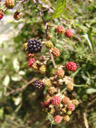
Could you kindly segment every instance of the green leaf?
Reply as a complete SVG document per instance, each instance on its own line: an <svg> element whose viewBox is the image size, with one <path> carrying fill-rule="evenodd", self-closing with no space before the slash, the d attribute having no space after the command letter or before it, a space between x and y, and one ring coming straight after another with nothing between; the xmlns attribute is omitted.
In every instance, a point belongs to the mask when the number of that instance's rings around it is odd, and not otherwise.
<svg viewBox="0 0 96 128"><path fill-rule="evenodd" d="M20 68L20 66L19 62L17 58L16 57L13 61L13 66L16 72L18 72Z"/></svg>
<svg viewBox="0 0 96 128"><path fill-rule="evenodd" d="M20 96L16 97L17 98L13 97L13 100L16 106L20 104L21 100L22 100Z"/></svg>
<svg viewBox="0 0 96 128"><path fill-rule="evenodd" d="M90 50L93 51L93 46L88 34L85 34L84 36L88 43Z"/></svg>
<svg viewBox="0 0 96 128"><path fill-rule="evenodd" d="M25 72L21 70L20 72L19 70L19 75L25 75Z"/></svg>
<svg viewBox="0 0 96 128"><path fill-rule="evenodd" d="M12 81L20 81L21 79L21 77L17 75L15 75L11 77Z"/></svg>
<svg viewBox="0 0 96 128"><path fill-rule="evenodd" d="M90 39L92 46L93 50L94 48L94 43L92 39L92 30L93 28L91 26L88 32L88 38Z"/></svg>
<svg viewBox="0 0 96 128"><path fill-rule="evenodd" d="M92 88L90 88L86 90L87 95L88 94L91 94L96 93L96 89Z"/></svg>
<svg viewBox="0 0 96 128"><path fill-rule="evenodd" d="M5 63L6 61L6 57L7 59L6 55L3 55L2 58L2 62Z"/></svg>
<svg viewBox="0 0 96 128"><path fill-rule="evenodd" d="M6 75L3 82L3 86L4 85L7 87L10 81L10 78L8 74L7 77Z"/></svg>
<svg viewBox="0 0 96 128"><path fill-rule="evenodd" d="M0 108L0 118L2 121L4 114L4 108Z"/></svg>
<svg viewBox="0 0 96 128"><path fill-rule="evenodd" d="M59 16L64 10L66 6L66 0L58 0L57 3L56 8L53 15L53 18L58 18Z"/></svg>

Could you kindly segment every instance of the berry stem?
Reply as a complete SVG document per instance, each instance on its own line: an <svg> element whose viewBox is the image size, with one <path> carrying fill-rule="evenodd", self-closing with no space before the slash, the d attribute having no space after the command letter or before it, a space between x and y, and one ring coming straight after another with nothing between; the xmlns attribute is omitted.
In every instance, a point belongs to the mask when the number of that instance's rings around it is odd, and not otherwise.
<svg viewBox="0 0 96 128"><path fill-rule="evenodd" d="M55 62L54 59L53 54L52 56L51 51L49 51L49 52L51 59L52 62L55 70L55 72L57 67Z"/></svg>
<svg viewBox="0 0 96 128"><path fill-rule="evenodd" d="M84 123L86 128L89 128L87 117L87 113L85 112L83 113Z"/></svg>
<svg viewBox="0 0 96 128"><path fill-rule="evenodd" d="M64 93L67 89L68 88L64 88L61 92L62 93Z"/></svg>
<svg viewBox="0 0 96 128"><path fill-rule="evenodd" d="M37 0L33 0L34 4L35 4L38 11L43 21L45 28L45 37L47 41L48 39L48 25L45 19L44 18L43 14L38 5L38 2L41 3L40 2L39 0L38 1L37 3ZM49 51L49 54L54 67L56 73L56 68L57 68L53 55L52 56L51 51Z"/></svg>

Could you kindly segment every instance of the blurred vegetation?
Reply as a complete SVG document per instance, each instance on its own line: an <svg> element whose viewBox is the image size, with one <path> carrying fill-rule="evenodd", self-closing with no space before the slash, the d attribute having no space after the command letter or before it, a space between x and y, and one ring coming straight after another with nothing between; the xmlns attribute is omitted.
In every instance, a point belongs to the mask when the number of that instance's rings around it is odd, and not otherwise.
<svg viewBox="0 0 96 128"><path fill-rule="evenodd" d="M54 10L54 14L51 14L47 8L40 6L44 14L44 16L47 21L49 26L48 31L50 40L54 43L54 45L60 49L61 53L60 58L56 59L57 65L61 64L65 65L69 61L75 61L78 65L78 69L75 73L71 74L75 81L76 87L72 95L77 98L80 102L80 104L72 115L71 119L68 123L64 123L57 126L52 126L52 128L84 128L85 126L83 116L84 112L88 113L87 114L88 122L90 128L96 128L96 86L96 0L68 0L63 2L65 3L60 4L60 0L42 0L44 3ZM46 119L46 113L43 113L41 107L40 102L43 98L43 94L42 94L33 88L32 84L26 87L23 91L15 92L10 95L7 95L9 91L15 90L25 85L29 81L33 78L37 77L40 78L44 77L28 68L26 54L23 48L23 44L31 38L36 38L41 39L41 41L45 40L45 35L44 26L41 18L35 6L32 1L28 1L23 4L22 13L23 11L23 17L19 22L10 21L15 30L18 26L18 30L21 23L23 26L19 31L18 35L13 37L14 42L9 39L8 43L4 42L0 45L0 104L0 128L11 128L9 127L16 128L51 128L50 123ZM59 35L56 33L56 29L57 25L63 25L65 29L72 28L75 32L74 36L71 40L65 37L63 34ZM53 71L53 67L51 62L48 62L48 71L51 75ZM45 54L47 51L43 49L41 54ZM11 13L8 11L8 15Z"/></svg>

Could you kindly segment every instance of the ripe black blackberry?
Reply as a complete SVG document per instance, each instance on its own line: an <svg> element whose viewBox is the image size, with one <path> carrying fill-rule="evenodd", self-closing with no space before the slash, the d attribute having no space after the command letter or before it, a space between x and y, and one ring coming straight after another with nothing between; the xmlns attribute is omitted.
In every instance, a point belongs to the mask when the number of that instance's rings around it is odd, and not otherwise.
<svg viewBox="0 0 96 128"><path fill-rule="evenodd" d="M37 80L33 83L34 87L36 87L38 89L42 89L43 88L43 84L42 80Z"/></svg>
<svg viewBox="0 0 96 128"><path fill-rule="evenodd" d="M30 39L28 42L27 49L29 51L27 52L32 54L36 53L41 52L42 45L41 42L36 39Z"/></svg>

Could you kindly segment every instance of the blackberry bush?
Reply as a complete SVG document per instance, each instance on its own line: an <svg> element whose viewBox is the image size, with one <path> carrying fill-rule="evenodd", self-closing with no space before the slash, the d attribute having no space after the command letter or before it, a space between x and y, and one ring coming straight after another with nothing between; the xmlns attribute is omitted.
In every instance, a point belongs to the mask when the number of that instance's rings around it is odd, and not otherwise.
<svg viewBox="0 0 96 128"><path fill-rule="evenodd" d="M58 123L62 127L71 127L75 128L80 127L86 127L94 128L95 120L92 116L95 111L95 104L96 82L95 78L96 70L95 51L96 47L95 42L95 37L96 33L95 28L95 0L83 1L70 1L72 0L64 1L66 0L51 1L45 0L47 1L35 0L30 1L24 0L21 1L17 0L7 0L0 2L1 11L0 9L0 15L1 23L3 23L5 19L7 20L5 16L11 12L15 20L17 20L14 24L16 29L19 28L19 33L15 40L14 49L13 44L10 40L8 43L4 43L4 45L0 42L1 53L0 65L0 69L4 69L4 71L1 70L0 81L1 85L5 85L0 88L0 100L4 99L3 104L1 100L0 107L0 119L2 123L7 114L3 116L2 115L6 113L13 113L14 110L18 119L16 116L16 122L20 122L18 120L20 114L23 113L22 117L24 121L28 125L17 123L13 123L15 118L9 119L4 120L12 120L9 123L13 121L11 125L16 124L16 128L19 127L36 127L40 126L43 127L42 124L46 124L45 128L50 127L50 123L43 123L43 118L45 122L45 116L41 111L40 102L43 110L46 114L48 119L53 127L59 128ZM25 43L24 48L27 56L25 57L22 47L22 43ZM93 119L91 124L87 120ZM14 127L12 126L6 126L6 125L0 127ZM17 27L17 23L22 26ZM12 106L12 110L9 109L11 105ZM38 118L40 120L38 124L37 122ZM38 89L36 91L33 86ZM66 13L63 12L64 8ZM15 10L9 10L13 8ZM1 32L2 30L2 24L1 26ZM6 51L7 48L9 49Z"/></svg>

